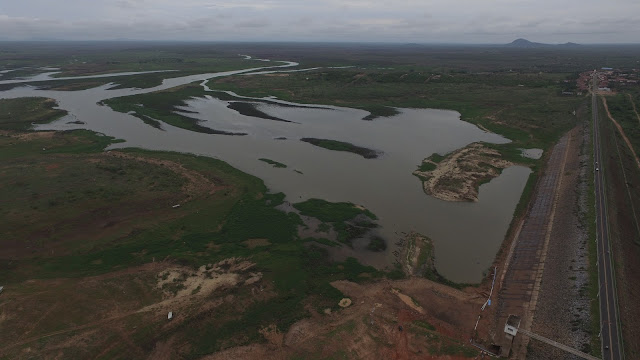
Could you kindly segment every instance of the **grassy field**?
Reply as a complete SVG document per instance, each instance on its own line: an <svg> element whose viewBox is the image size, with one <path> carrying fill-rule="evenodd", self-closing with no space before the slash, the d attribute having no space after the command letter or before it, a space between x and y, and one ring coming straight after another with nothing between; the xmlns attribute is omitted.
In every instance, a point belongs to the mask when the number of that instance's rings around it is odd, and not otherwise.
<svg viewBox="0 0 640 360"><path fill-rule="evenodd" d="M637 89L632 89L619 93L614 96L607 96L608 108L612 115L621 126L633 146L634 150L637 154L640 153L640 121L634 110L634 103L637 108L640 97L640 87Z"/></svg>
<svg viewBox="0 0 640 360"><path fill-rule="evenodd" d="M7 130L27 130L34 124L41 124L48 123L67 114L65 110L55 109L57 105L56 100L36 97L30 98L0 99L0 129Z"/></svg>

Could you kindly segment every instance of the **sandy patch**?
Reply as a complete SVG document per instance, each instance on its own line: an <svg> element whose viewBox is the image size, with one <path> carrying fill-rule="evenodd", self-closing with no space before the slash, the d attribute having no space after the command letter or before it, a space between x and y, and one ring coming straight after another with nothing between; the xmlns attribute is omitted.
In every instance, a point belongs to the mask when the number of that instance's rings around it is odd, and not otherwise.
<svg viewBox="0 0 640 360"><path fill-rule="evenodd" d="M352 303L351 299L347 298L342 298L338 305L343 308L349 307Z"/></svg>
<svg viewBox="0 0 640 360"><path fill-rule="evenodd" d="M480 183L498 176L502 169L515 165L501 158L497 150L491 149L480 143L473 143L449 154L437 164L427 158L422 162L436 165L435 169L424 171L417 170L412 173L422 179L424 193L446 201L478 201L478 190Z"/></svg>
<svg viewBox="0 0 640 360"><path fill-rule="evenodd" d="M391 292L397 296L401 301L414 310L421 314L425 313L424 309L412 298L409 296L401 293L400 291L396 289L392 289Z"/></svg>
<svg viewBox="0 0 640 360"><path fill-rule="evenodd" d="M184 267L176 267L167 269L162 271L157 274L157 288L162 290L165 298L163 301L146 307L140 310L140 312L171 306L176 306L198 298L206 297L219 289L232 287L243 284L248 285L254 284L258 282L262 279L262 273L249 271L256 265L246 260L235 258L229 258L221 261L215 264L204 265L196 270Z"/></svg>

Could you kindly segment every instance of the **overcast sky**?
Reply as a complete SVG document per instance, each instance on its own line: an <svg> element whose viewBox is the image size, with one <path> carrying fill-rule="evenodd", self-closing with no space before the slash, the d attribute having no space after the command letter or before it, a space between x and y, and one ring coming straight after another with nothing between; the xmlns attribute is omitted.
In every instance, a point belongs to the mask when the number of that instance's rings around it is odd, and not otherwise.
<svg viewBox="0 0 640 360"><path fill-rule="evenodd" d="M0 5L0 39L9 40L40 39L99 40L122 39L157 40L254 41L345 41L434 43L439 42L470 43L506 43L522 36L532 41L554 43L574 42L583 43L640 43L640 0L347 0L90 0L1 0Z"/></svg>

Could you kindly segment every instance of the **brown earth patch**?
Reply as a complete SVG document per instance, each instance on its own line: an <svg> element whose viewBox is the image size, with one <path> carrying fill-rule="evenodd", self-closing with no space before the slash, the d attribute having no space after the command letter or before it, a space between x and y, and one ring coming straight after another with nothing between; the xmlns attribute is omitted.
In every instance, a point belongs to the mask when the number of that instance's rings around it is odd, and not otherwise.
<svg viewBox="0 0 640 360"><path fill-rule="evenodd" d="M47 164L45 167L45 168L47 171L51 171L56 169L60 167L60 164L56 163L54 164Z"/></svg>
<svg viewBox="0 0 640 360"><path fill-rule="evenodd" d="M473 310L480 307L482 300L474 293L463 292L421 278L413 278L406 280L388 281L366 284L359 284L347 281L338 281L331 284L353 301L350 307L326 313L317 313L311 317L297 322L290 327L283 338L271 328L263 329L268 344L255 344L227 349L201 358L203 360L246 359L335 358L366 359L450 359L466 359L474 355L465 356L457 351L465 351L475 354L468 346L468 336L472 331L475 322ZM425 323L431 326L430 330L424 327ZM415 309L423 308L423 314Z"/></svg>
<svg viewBox="0 0 640 360"><path fill-rule="evenodd" d="M17 132L5 130L0 130L0 135L10 137L16 139L25 141L39 139L48 139L52 138L56 135L56 131L45 131L23 132Z"/></svg>
<svg viewBox="0 0 640 360"><path fill-rule="evenodd" d="M268 239L260 238L256 238L254 239L249 239L243 242L249 249L253 249L257 247L266 246L271 245L271 244Z"/></svg>

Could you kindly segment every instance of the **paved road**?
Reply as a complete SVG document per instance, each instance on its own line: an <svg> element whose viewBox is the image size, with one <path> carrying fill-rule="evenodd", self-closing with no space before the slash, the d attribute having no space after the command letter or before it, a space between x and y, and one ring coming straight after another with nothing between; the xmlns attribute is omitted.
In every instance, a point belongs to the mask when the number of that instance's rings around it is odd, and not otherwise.
<svg viewBox="0 0 640 360"><path fill-rule="evenodd" d="M598 103L596 94L597 86L597 77L594 72L592 104L594 127L595 192L596 202L596 239L598 247L598 263L600 315L603 360L617 360L623 358L618 328L619 318L617 311L617 303L611 257L611 249L609 235L609 227L607 216L606 195L603 174L606 170L603 166L600 139L599 126Z"/></svg>

